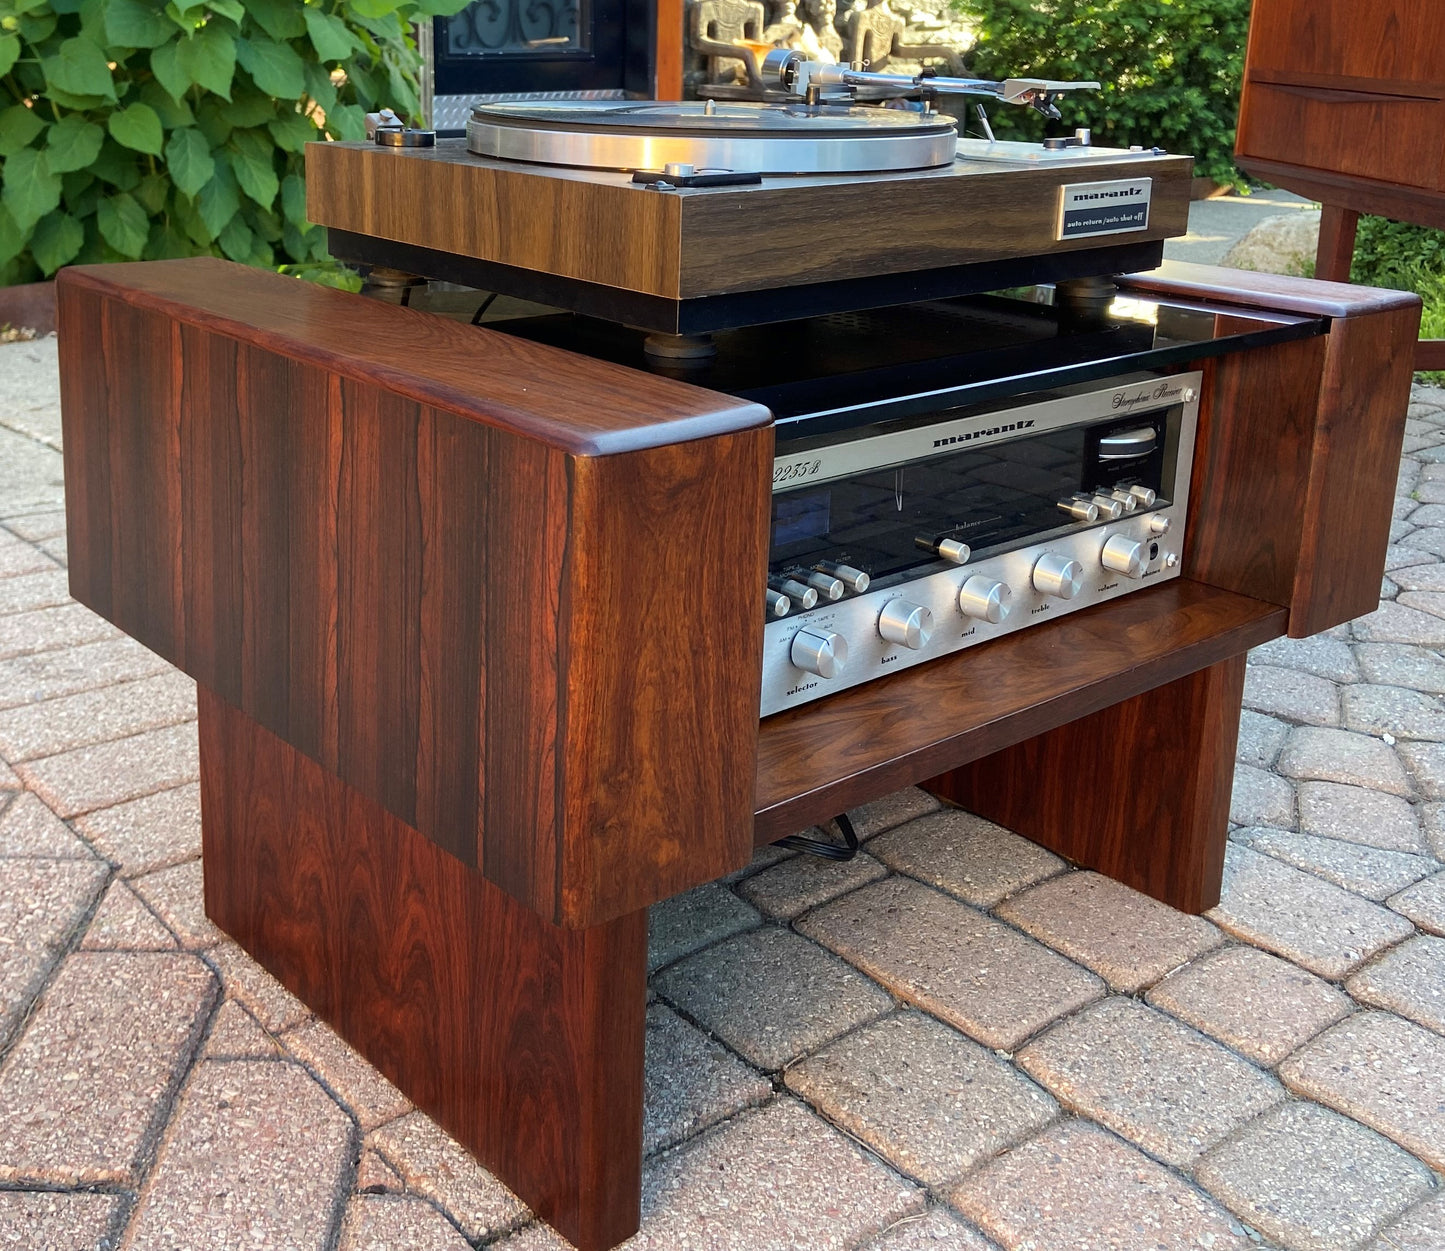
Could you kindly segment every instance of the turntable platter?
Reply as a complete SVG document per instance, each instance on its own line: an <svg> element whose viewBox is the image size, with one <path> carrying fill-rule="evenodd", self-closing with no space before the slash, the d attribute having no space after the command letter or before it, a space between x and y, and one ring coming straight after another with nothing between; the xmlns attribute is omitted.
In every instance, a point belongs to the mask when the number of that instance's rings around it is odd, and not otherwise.
<svg viewBox="0 0 1445 1251"><path fill-rule="evenodd" d="M900 171L945 165L953 161L957 140L954 119L942 114L883 108L730 102L585 101L500 102L475 106L467 128L467 148L478 155L544 164L615 170L662 170L669 162L690 165L700 172L720 170L765 174L814 174Z"/></svg>

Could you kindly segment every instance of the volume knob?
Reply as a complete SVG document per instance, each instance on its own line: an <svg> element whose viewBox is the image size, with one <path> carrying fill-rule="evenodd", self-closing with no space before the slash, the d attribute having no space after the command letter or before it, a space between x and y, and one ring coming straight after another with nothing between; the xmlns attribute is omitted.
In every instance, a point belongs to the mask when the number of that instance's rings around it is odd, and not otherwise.
<svg viewBox="0 0 1445 1251"><path fill-rule="evenodd" d="M959 592L959 608L965 615L995 624L1002 623L1010 613L1012 592L1008 584L975 574L965 581Z"/></svg>
<svg viewBox="0 0 1445 1251"><path fill-rule="evenodd" d="M931 636L933 623L931 611L925 606L920 606L899 598L889 601L884 607L880 615L878 625L879 633L886 641L902 645L914 650L919 650L926 646Z"/></svg>
<svg viewBox="0 0 1445 1251"><path fill-rule="evenodd" d="M1106 542L1102 550L1101 559L1104 566L1108 569L1133 579L1141 578L1147 569L1148 561L1148 553L1145 545L1122 535L1115 535Z"/></svg>
<svg viewBox="0 0 1445 1251"><path fill-rule="evenodd" d="M826 679L837 677L843 670L846 664L848 650L845 638L840 634L824 631L803 630L794 636L790 649L790 660L798 668Z"/></svg>
<svg viewBox="0 0 1445 1251"><path fill-rule="evenodd" d="M1065 600L1073 599L1083 587L1083 569L1079 561L1050 552L1042 555L1035 564L1032 573L1033 586L1040 593Z"/></svg>

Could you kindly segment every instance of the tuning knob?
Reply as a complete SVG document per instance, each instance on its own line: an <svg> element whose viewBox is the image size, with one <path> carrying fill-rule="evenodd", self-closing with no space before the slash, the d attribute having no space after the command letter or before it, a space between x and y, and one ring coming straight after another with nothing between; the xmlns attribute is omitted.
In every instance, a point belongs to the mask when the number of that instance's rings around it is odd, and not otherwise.
<svg viewBox="0 0 1445 1251"><path fill-rule="evenodd" d="M1032 573L1032 582L1036 590L1043 594L1066 600L1074 598L1082 588L1083 578L1083 568L1079 562L1055 553L1044 553L1035 564Z"/></svg>
<svg viewBox="0 0 1445 1251"><path fill-rule="evenodd" d="M1145 545L1122 535L1115 535L1106 542L1102 550L1101 559L1104 566L1108 569L1134 579L1141 578L1147 569L1148 553Z"/></svg>
<svg viewBox="0 0 1445 1251"><path fill-rule="evenodd" d="M1002 623L1010 613L1012 593L1008 584L980 575L974 575L965 581L959 592L959 608L965 615L995 624Z"/></svg>
<svg viewBox="0 0 1445 1251"><path fill-rule="evenodd" d="M791 661L798 668L826 679L836 678L842 672L846 664L848 650L845 638L840 634L823 631L802 630L793 637L790 650Z"/></svg>
<svg viewBox="0 0 1445 1251"><path fill-rule="evenodd" d="M925 606L920 606L899 598L889 601L881 612L878 625L880 635L887 641L917 650L926 646L931 636L933 623L931 611Z"/></svg>

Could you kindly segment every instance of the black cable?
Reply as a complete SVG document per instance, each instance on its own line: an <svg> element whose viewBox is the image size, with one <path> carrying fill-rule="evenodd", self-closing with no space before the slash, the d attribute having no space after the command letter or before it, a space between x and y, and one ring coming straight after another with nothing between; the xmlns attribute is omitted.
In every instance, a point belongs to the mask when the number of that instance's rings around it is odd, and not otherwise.
<svg viewBox="0 0 1445 1251"><path fill-rule="evenodd" d="M498 293L491 293L487 297L481 304L476 311L471 320L471 325L476 326L481 324L481 319L487 310L497 297Z"/></svg>
<svg viewBox="0 0 1445 1251"><path fill-rule="evenodd" d="M847 814L838 814L830 823L836 825L843 838L843 844L798 834L790 835L775 841L774 845L802 852L833 861L845 862L854 858L860 846L856 832Z"/></svg>

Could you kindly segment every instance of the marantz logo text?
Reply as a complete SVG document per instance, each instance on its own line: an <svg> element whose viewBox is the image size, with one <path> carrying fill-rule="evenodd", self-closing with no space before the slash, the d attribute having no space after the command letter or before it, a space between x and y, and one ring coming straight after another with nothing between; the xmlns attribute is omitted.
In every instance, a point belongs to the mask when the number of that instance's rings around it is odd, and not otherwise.
<svg viewBox="0 0 1445 1251"><path fill-rule="evenodd" d="M1145 189L1141 186L1132 186L1126 188L1113 190L1089 192L1084 193L1069 191L1069 197L1070 203L1082 203L1086 202L1138 197L1145 194Z"/></svg>
<svg viewBox="0 0 1445 1251"><path fill-rule="evenodd" d="M980 440L1006 433L1027 429L1035 426L1035 420L1029 419L980 430L933 440L933 448Z"/></svg>

